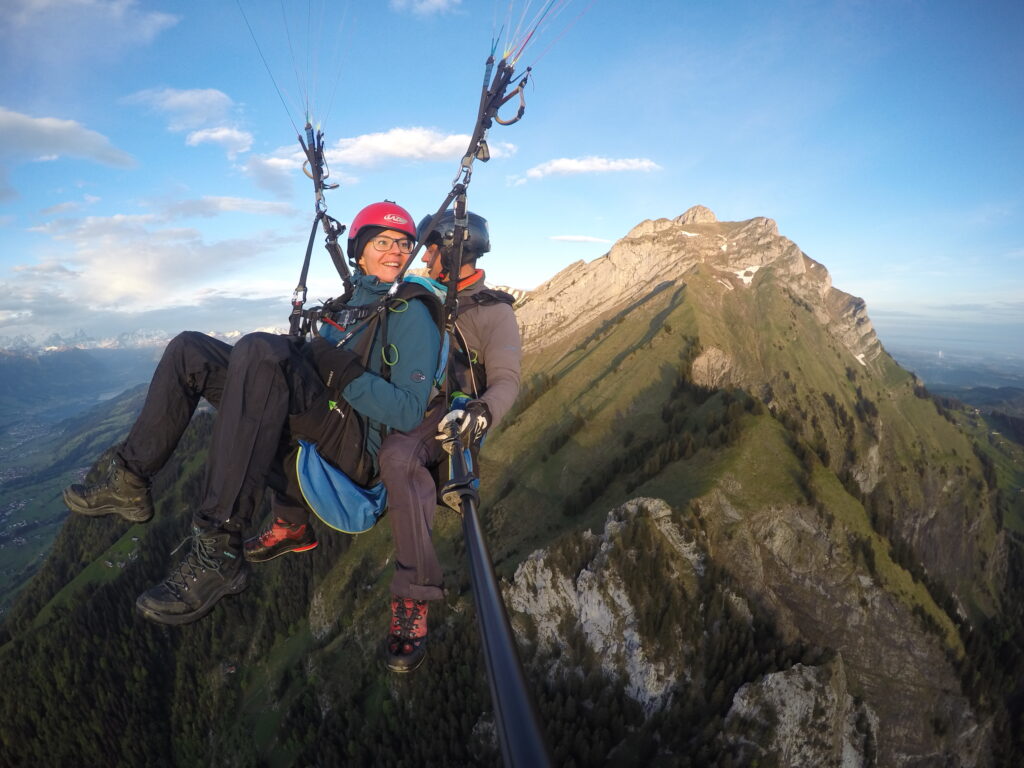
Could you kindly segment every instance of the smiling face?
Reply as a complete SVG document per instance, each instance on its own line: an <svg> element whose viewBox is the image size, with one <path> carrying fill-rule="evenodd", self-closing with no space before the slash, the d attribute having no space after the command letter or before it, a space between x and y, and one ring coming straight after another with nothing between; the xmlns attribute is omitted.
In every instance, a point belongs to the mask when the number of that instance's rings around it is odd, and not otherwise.
<svg viewBox="0 0 1024 768"><path fill-rule="evenodd" d="M429 278L438 280L443 270L440 246L436 244L432 244L425 249L421 261L427 265Z"/></svg>
<svg viewBox="0 0 1024 768"><path fill-rule="evenodd" d="M410 237L404 233L389 229L382 232L374 238L367 242L357 264L364 274L376 277L382 282L393 282L398 276L408 255L402 253L397 242ZM385 251L378 251L373 242L381 238L388 238L391 246Z"/></svg>

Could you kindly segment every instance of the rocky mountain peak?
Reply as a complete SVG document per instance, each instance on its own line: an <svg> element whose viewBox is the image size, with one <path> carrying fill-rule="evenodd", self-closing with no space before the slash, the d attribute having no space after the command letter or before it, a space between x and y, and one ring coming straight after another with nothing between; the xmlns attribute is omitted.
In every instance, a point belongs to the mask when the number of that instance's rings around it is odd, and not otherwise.
<svg viewBox="0 0 1024 768"><path fill-rule="evenodd" d="M695 205L674 220L681 225L712 223L717 222L717 216L708 208L701 205Z"/></svg>
<svg viewBox="0 0 1024 768"><path fill-rule="evenodd" d="M862 366L877 356L881 350L862 300L833 288L827 269L805 255L797 245L779 234L776 222L762 216L739 222L720 222L711 210L698 204L674 219L646 220L636 225L604 255L589 263L576 262L526 296L517 311L526 350L538 349L573 334L611 310L623 307L669 285L698 289L705 301L720 304L732 292L759 291L765 282L788 293L790 298L813 312L819 323L841 342ZM762 279L770 272L772 280Z"/></svg>

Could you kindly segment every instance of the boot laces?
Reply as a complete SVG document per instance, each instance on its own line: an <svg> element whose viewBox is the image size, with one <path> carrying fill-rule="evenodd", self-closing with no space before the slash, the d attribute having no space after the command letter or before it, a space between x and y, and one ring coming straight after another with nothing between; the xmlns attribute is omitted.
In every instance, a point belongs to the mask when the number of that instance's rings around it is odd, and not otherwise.
<svg viewBox="0 0 1024 768"><path fill-rule="evenodd" d="M302 532L303 526L294 526L280 518L276 518L269 527L260 533L259 538L261 545L265 546L269 546L288 538L297 538Z"/></svg>
<svg viewBox="0 0 1024 768"><path fill-rule="evenodd" d="M222 560L216 558L217 546L216 538L208 534L204 535L200 529L196 528L191 535L185 538L170 554L174 555L186 544L191 542L191 548L188 554L181 563L165 580L165 584L179 597L183 591L189 591L188 579L196 580L199 574L208 570L219 573L223 564Z"/></svg>
<svg viewBox="0 0 1024 768"><path fill-rule="evenodd" d="M393 611L393 618L391 630L392 634L406 640L420 640L426 633L427 602L410 599L397 599L394 604Z"/></svg>

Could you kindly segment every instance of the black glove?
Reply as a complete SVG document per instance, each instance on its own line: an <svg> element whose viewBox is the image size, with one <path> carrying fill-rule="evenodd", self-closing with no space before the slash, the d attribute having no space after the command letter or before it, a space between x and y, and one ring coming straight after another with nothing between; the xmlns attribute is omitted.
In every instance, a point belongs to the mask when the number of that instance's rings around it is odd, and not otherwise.
<svg viewBox="0 0 1024 768"><path fill-rule="evenodd" d="M334 393L339 394L353 380L367 370L361 363L358 355L350 350L339 348L322 337L316 337L309 343L309 350L312 361L318 373L328 389Z"/></svg>
<svg viewBox="0 0 1024 768"><path fill-rule="evenodd" d="M450 411L441 420L438 427L439 434L438 439L443 439L449 425L453 423L457 426L462 442L467 445L477 442L483 438L492 421L492 417L488 405L483 400L475 399L465 404L463 408Z"/></svg>

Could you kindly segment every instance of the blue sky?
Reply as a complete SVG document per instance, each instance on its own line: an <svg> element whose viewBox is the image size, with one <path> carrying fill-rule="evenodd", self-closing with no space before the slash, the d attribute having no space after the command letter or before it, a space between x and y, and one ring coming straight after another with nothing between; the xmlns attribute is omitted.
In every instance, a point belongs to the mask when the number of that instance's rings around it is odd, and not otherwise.
<svg viewBox="0 0 1024 768"><path fill-rule="evenodd" d="M523 121L490 132L491 162L475 165L469 205L490 219L494 249L485 262L490 282L531 289L576 260L597 258L642 219L676 216L695 204L707 205L724 221L764 216L831 272L835 287L863 297L884 342L943 345L946 339L987 352L1024 356L1024 45L1024 2L645 0L558 0L562 12L531 41L519 65L535 64ZM328 194L328 212L346 224L364 203L389 197L420 216L436 208L449 188L471 129L490 41L502 18L533 17L542 0L435 0L266 2L240 1L283 97L270 79L236 1L0 0L0 338L31 335L39 342L53 332L108 337L131 331L238 330L284 325L313 215L311 185L298 168L296 135L306 100L326 133L332 176L342 187ZM337 294L337 279L319 243L309 283L311 299Z"/></svg>

